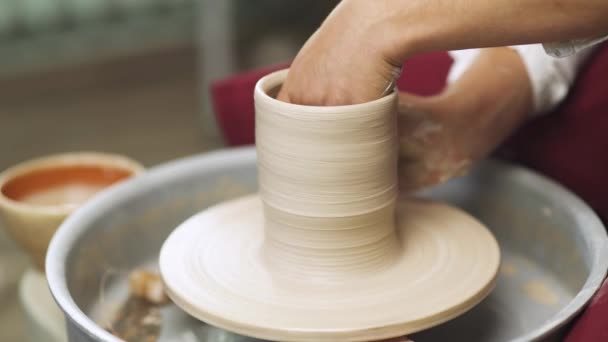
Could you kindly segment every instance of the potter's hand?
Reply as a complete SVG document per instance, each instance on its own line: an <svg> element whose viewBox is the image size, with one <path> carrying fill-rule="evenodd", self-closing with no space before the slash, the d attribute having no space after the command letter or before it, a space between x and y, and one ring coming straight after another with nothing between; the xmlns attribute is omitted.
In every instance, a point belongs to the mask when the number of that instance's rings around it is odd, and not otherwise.
<svg viewBox="0 0 608 342"><path fill-rule="evenodd" d="M342 0L317 31L304 46L294 61L289 75L278 98L283 101L311 105L328 105L351 104L369 101L380 97L397 71L400 63L413 55L428 51L456 50L492 46L504 46L605 36L608 31L608 0L587 0L584 7L580 5L580 0L565 0L555 1L537 0L525 1L497 0L493 1L481 0L425 1L400 0L390 1Z"/></svg>
<svg viewBox="0 0 608 342"><path fill-rule="evenodd" d="M425 98L403 93L399 94L400 173L399 180L401 189L405 191L414 191L424 187L440 183L466 172L471 163L486 156L493 150L516 128L522 123L532 109L531 88L525 67L517 52L507 48L484 49L467 72L440 95Z"/></svg>
<svg viewBox="0 0 608 342"><path fill-rule="evenodd" d="M474 159L470 152L472 141L467 140L467 121L453 119L466 113L456 113L454 108L449 108L449 101L438 98L423 98L407 94L399 94L400 105L398 122L400 135L399 182L401 190L411 192L429 186L441 183L453 177L465 174Z"/></svg>
<svg viewBox="0 0 608 342"><path fill-rule="evenodd" d="M384 46L389 44L383 40L382 28L377 26L379 20L386 10L380 2L370 1L343 1L333 11L318 30L309 39L298 54L292 64L287 78L279 94L278 99L287 102L308 105L342 105L366 102L380 98L390 84L398 74L399 66L389 60Z"/></svg>

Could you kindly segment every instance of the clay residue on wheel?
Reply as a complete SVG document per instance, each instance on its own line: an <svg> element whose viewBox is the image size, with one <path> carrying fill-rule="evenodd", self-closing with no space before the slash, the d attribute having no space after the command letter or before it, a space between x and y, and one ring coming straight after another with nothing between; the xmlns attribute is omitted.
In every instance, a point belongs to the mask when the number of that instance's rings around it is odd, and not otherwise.
<svg viewBox="0 0 608 342"><path fill-rule="evenodd" d="M165 292L161 277L158 273L139 269L130 273L128 278L129 284L129 292L132 297L138 298L151 304L163 305L169 302L169 298Z"/></svg>
<svg viewBox="0 0 608 342"><path fill-rule="evenodd" d="M107 327L106 330L118 337L126 341L133 342L152 342L157 341L159 336L162 322L162 317L159 308L155 305L135 297L130 297L122 307L112 322L111 327Z"/></svg>
<svg viewBox="0 0 608 342"><path fill-rule="evenodd" d="M511 262L511 261L505 260L501 264L499 272L504 276L511 277L509 276L514 276L517 272L518 270L514 263Z"/></svg>
<svg viewBox="0 0 608 342"><path fill-rule="evenodd" d="M554 305L558 304L559 300L558 294L550 288L547 282L542 280L537 279L535 280L531 280L526 282L522 285L522 289L526 296L535 302L546 305Z"/></svg>
<svg viewBox="0 0 608 342"><path fill-rule="evenodd" d="M170 302L165 293L159 273L138 269L129 274L129 297L119 310L106 329L108 331L114 335L126 341L133 342L153 342L159 339L162 323L161 307Z"/></svg>

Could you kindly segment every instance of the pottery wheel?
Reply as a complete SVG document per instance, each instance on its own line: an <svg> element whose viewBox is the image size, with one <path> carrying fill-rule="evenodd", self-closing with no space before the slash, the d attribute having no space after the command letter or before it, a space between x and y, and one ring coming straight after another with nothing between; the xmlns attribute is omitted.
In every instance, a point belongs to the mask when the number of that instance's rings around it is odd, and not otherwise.
<svg viewBox="0 0 608 342"><path fill-rule="evenodd" d="M498 246L492 235L472 217L462 211L440 204L421 201L402 201L399 210L410 214L398 219L401 245L400 253L392 263L365 276L342 279L304 279L279 271L275 272L266 262L261 251L263 244L263 220L261 200L255 195L213 207L189 219L174 232L163 246L160 265L170 296L176 304L195 317L216 326L247 335L274 340L319 341L357 340L364 341L415 332L448 320L468 310L486 296L492 288L499 261Z"/></svg>
<svg viewBox="0 0 608 342"><path fill-rule="evenodd" d="M408 334L442 323L467 311L488 295L494 285L500 259L497 242L488 230L475 219L461 210L443 204L413 199L397 199L397 136L395 120L395 94L361 105L334 107L308 107L281 103L268 95L286 77L283 71L263 78L256 88L256 144L258 152L259 193L211 207L187 220L173 232L162 247L160 258L160 270L169 295L176 304L193 316L210 324L245 335L271 340L290 341L371 341Z"/></svg>

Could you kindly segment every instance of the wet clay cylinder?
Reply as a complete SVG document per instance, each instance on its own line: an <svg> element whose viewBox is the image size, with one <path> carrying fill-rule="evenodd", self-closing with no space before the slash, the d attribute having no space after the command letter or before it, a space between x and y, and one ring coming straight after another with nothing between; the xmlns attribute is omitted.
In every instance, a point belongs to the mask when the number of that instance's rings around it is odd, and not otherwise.
<svg viewBox="0 0 608 342"><path fill-rule="evenodd" d="M272 99L282 81L281 73L265 82L259 85L255 95L256 105L256 142L258 158L259 193L263 203L265 226L264 258L268 265L287 275L318 279L358 275L380 268L393 261L399 247L395 226L395 206L398 195L397 170L396 92L379 100L362 105L329 107L313 107L285 104Z"/></svg>

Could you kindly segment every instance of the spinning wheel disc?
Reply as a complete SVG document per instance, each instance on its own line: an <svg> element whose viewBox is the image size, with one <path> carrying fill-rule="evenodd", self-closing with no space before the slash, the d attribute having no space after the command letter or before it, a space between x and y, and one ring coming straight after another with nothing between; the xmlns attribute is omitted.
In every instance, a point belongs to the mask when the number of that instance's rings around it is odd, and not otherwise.
<svg viewBox="0 0 608 342"><path fill-rule="evenodd" d="M500 261L499 247L491 233L475 219L461 210L441 204L419 200L401 200L397 206L397 247L389 262L380 268L369 268L317 278L275 267L263 254L264 222L262 203L256 194L212 207L194 216L177 228L164 244L160 257L160 269L170 297L179 306L194 317L222 328L258 338L286 341L369 341L412 333L438 324L464 313L484 298L493 288Z"/></svg>

